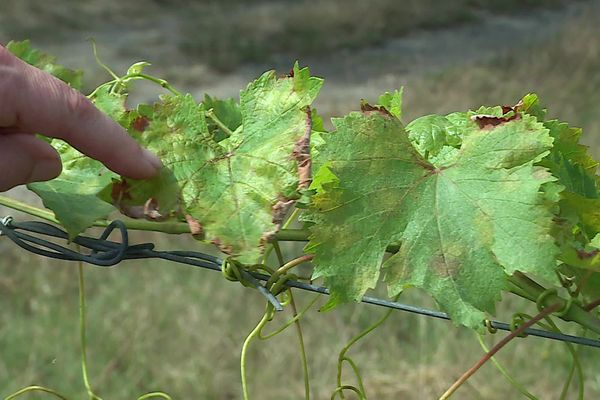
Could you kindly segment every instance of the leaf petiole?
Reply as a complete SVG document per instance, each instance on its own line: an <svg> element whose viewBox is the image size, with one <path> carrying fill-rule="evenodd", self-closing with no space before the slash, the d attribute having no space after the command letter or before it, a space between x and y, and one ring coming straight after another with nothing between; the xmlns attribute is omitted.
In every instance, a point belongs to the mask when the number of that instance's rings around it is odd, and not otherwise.
<svg viewBox="0 0 600 400"><path fill-rule="evenodd" d="M230 137L234 134L233 133L216 115L213 109L211 108L212 109L206 110L205 115L213 121L225 135L226 137Z"/></svg>

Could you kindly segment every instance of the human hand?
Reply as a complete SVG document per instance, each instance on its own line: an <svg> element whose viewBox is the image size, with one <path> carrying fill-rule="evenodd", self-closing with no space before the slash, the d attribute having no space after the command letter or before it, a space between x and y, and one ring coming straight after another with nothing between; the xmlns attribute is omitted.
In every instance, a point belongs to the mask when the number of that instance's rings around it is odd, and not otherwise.
<svg viewBox="0 0 600 400"><path fill-rule="evenodd" d="M102 162L110 169L119 174L136 179L148 178L156 174L162 165L159 159L149 151L142 148L126 133L124 129L100 111L84 96L61 81L17 58L0 45L0 192L21 184L52 179L60 174L62 167L59 155L50 144L34 136L39 134L64 140L83 153Z"/></svg>

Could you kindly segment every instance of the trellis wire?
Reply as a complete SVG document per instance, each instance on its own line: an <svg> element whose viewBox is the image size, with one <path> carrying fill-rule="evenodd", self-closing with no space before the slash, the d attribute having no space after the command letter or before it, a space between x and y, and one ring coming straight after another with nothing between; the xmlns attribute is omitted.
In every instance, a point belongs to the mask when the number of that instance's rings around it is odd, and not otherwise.
<svg viewBox="0 0 600 400"><path fill-rule="evenodd" d="M0 237L5 236L18 246L32 253L51 258L70 261L79 261L102 267L114 266L124 260L156 258L216 271L222 271L223 260L218 257L194 251L156 251L153 243L130 245L126 226L122 221L116 220L111 223L98 238L94 238L80 235L74 238L72 242L90 250L90 254L81 253L29 233L65 240L68 240L68 234L55 226L46 223L35 221L17 223L10 216L0 219ZM444 320L451 320L446 313L364 295L361 302ZM540 329L528 328L523 332L527 335L593 347L600 348L600 340L548 331ZM283 309L276 297L265 288L259 281L268 281L269 275L241 270L243 279L254 287L279 311ZM284 284L289 287L329 295L329 290L324 287L293 280L289 280ZM511 332L511 326L507 323L491 320L489 324L489 328ZM106 240L115 229L120 233L121 242Z"/></svg>

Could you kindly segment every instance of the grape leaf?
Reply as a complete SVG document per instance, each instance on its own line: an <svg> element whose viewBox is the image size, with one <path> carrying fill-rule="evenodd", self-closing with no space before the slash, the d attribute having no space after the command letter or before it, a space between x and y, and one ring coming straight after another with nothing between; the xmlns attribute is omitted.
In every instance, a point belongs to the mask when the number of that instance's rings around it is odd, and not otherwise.
<svg viewBox="0 0 600 400"><path fill-rule="evenodd" d="M418 118L407 125L406 129L409 138L413 145L421 156L438 164L451 163L458 154L458 149L461 144L465 129L472 129L474 124L466 113L455 113L447 116L433 115L429 115Z"/></svg>
<svg viewBox="0 0 600 400"><path fill-rule="evenodd" d="M111 172L98 161L89 158L67 144L59 140L53 140L52 144L60 154L63 165L63 170L59 177L47 182L39 182L28 184L27 187L38 195L42 200L45 207L53 211L56 217L65 228L71 239L92 225L98 219L103 218L116 209L112 205L101 200L97 197L97 193L111 183L112 179L118 176Z"/></svg>
<svg viewBox="0 0 600 400"><path fill-rule="evenodd" d="M137 110L144 122L142 131L129 130L132 135L161 158L165 167L171 174L160 179L151 181L136 181L124 179L112 185L111 195L121 210L138 212L147 206L149 200L154 199L153 210L161 216L182 215L200 224L206 240L216 243L223 251L236 256L242 262L254 263L260 254L262 245L277 230L288 209L299 196L298 190L308 185L310 178L309 140L312 127L310 106L322 84L322 80L310 76L308 69L301 69L296 66L292 77L277 78L273 72L266 73L241 92L239 108L242 120L241 125L227 138L217 141L207 125L205 105L195 103L191 96L166 96L151 109Z"/></svg>
<svg viewBox="0 0 600 400"><path fill-rule="evenodd" d="M588 152L588 147L578 143L581 135L581 129L577 128L571 128L565 123L556 120L544 121L544 126L549 129L550 134L554 139L554 145L550 153L545 159L540 162L540 165L547 167L558 179L561 184L564 185L567 191L578 194L587 198L598 198L595 175L598 164L591 156Z"/></svg>
<svg viewBox="0 0 600 400"><path fill-rule="evenodd" d="M401 88L400 91L397 90L392 93L387 92L380 96L377 103L387 109L389 113L395 117L400 120L402 119L402 106L403 92L403 88Z"/></svg>
<svg viewBox="0 0 600 400"><path fill-rule="evenodd" d="M81 70L72 70L56 63L56 57L44 53L36 49L32 48L29 40L23 41L12 41L7 44L6 47L10 52L24 61L60 79L75 89L81 89L82 85L83 73Z"/></svg>
<svg viewBox="0 0 600 400"><path fill-rule="evenodd" d="M236 130L242 123L242 117L239 104L233 99L220 100L206 94L202 103L207 111L212 109L217 118L221 122L232 132ZM213 136L217 142L221 141L229 136L225 131L209 118L208 121L208 128L210 132L213 132Z"/></svg>
<svg viewBox="0 0 600 400"><path fill-rule="evenodd" d="M549 169L557 179L556 183L564 189L560 193L559 209L557 211L557 226L553 233L561 249L560 260L574 266L582 268L596 268L596 257L590 257L588 249L589 237L593 237L600 232L600 202L597 186L597 179L596 172L598 164L588 152L588 147L579 143L582 132L580 128L572 128L566 123L556 120L543 121L547 111L540 106L538 97L534 94L530 94L521 99L522 108L525 112L538 118L549 131L550 136L554 139L553 147L550 152L539 164ZM548 189L545 184L544 192ZM585 234L579 234L582 230Z"/></svg>
<svg viewBox="0 0 600 400"><path fill-rule="evenodd" d="M520 101L521 107L527 114L535 116L549 131L550 136L554 139L553 146L550 152L539 164L549 169L561 185L565 186L565 193L571 192L589 198L598 198L596 178L596 171L599 164L588 152L588 147L579 143L583 131L579 128L572 128L566 123L556 120L545 121L546 110L541 107L537 95L533 94L528 94Z"/></svg>
<svg viewBox="0 0 600 400"><path fill-rule="evenodd" d="M530 272L553 281L557 249L550 234L552 215L539 192L541 184L554 180L545 169L532 165L546 155L552 144L548 131L532 117L527 115L484 130L470 123L470 131L465 133L458 156L453 164L439 166L424 158L412 145L401 123L389 113L372 109L333 120L336 130L326 136L325 142L319 149L319 157L328 160L325 167L318 172L312 187L315 191L307 218L313 224L310 228L311 236L306 251L314 253L315 277L324 277L332 295L325 309L342 302L360 299L365 292L376 284L386 247L394 243L401 243L400 250L385 262L386 279L392 296L407 287L415 286L426 289L456 322L479 329L485 311L492 312L501 290L505 288L505 276L516 271Z"/></svg>

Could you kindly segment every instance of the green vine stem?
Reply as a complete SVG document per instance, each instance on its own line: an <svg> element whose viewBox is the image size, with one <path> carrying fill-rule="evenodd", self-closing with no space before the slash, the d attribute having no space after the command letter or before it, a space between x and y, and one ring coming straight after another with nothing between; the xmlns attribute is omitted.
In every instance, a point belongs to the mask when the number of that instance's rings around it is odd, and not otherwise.
<svg viewBox="0 0 600 400"><path fill-rule="evenodd" d="M279 287L283 286L282 277L284 281L287 280L286 275L288 271L304 263L311 261L315 256L311 254L307 254L296 258L284 264L278 269L275 272L269 279L264 286L269 289L272 289L273 293L277 293ZM281 257L281 253L278 253L278 257ZM278 246L274 248L278 249Z"/></svg>
<svg viewBox="0 0 600 400"><path fill-rule="evenodd" d="M563 306L562 304L557 303L544 308L535 316L530 320L524 323L515 330L505 337L499 342L467 371L438 399L441 400L447 400L463 384L489 360L493 356L513 339L523 333L527 329L548 316L553 312L560 310Z"/></svg>
<svg viewBox="0 0 600 400"><path fill-rule="evenodd" d="M582 367L580 362L579 357L575 348L571 343L565 342L565 344L573 359L573 364L571 368L566 382L561 393L560 400L564 400L566 398L569 386L573 376L573 372L577 372L579 390L578 395L579 400L584 400L584 376ZM551 331L552 330L556 332L562 333L558 327L550 317L546 317L545 320L549 326Z"/></svg>
<svg viewBox="0 0 600 400"><path fill-rule="evenodd" d="M337 387L333 394L332 400L338 393L341 399L346 399L342 390L337 390L343 387L342 381L343 363L347 362L352 368L358 383L358 389L360 393L360 397L366 399L366 395L364 386L360 372L357 365L351 358L346 355L353 345L383 324L386 321L393 311L393 309L390 309L378 320L349 341L340 352L338 356L337 371ZM395 302L399 298L399 294L394 299Z"/></svg>
<svg viewBox="0 0 600 400"><path fill-rule="evenodd" d="M294 324L298 338L300 350L301 363L302 365L305 390L305 400L310 400L310 377L308 365L308 361L306 351L304 340L303 333L299 317L297 319L298 314L296 305L291 289L288 289L289 294L290 298L290 305L292 309L293 317L295 319Z"/></svg>
<svg viewBox="0 0 600 400"><path fill-rule="evenodd" d="M87 365L87 348L86 325L86 312L85 289L85 284L83 267L83 263L79 260L78 264L79 286L79 321L80 335L81 357L81 362L83 381L90 400L103 400L95 394L92 389L89 381Z"/></svg>
<svg viewBox="0 0 600 400"><path fill-rule="evenodd" d="M294 208L294 209L289 217L282 227L282 230L286 231L293 222L293 221L297 219L301 211L299 208ZM269 256L278 244L278 238L274 239L270 246L268 246L263 256L263 264L267 264ZM279 257L279 265L283 265L283 259ZM285 239L280 239L283 240Z"/></svg>
<svg viewBox="0 0 600 400"><path fill-rule="evenodd" d="M189 226L184 222L156 222L123 217L122 220L128 229L147 231L155 231L170 234L179 234L190 233ZM535 302L539 296L546 289L518 271L508 278L513 293ZM575 322L595 333L600 334L600 320L574 302L565 315L561 316L563 320ZM0 195L0 205L8 207L43 219L59 225L61 224L50 211L36 207L8 197ZM307 241L310 233L304 229L282 229L275 236L275 240L282 241ZM556 295L548 296L548 302L556 302L564 305L568 301ZM107 227L112 220L100 220L95 222L93 226L100 227ZM391 248L387 250L395 250Z"/></svg>
<svg viewBox="0 0 600 400"><path fill-rule="evenodd" d="M319 299L323 295L319 292L302 310L294 315L294 316L272 332L264 335L261 330L259 338L262 340L267 340L277 335L285 330L294 323L302 318L304 314L310 310Z"/></svg>
<svg viewBox="0 0 600 400"><path fill-rule="evenodd" d="M63 400L67 400L67 398L53 390L42 386L32 385L34 386L29 386L22 389L6 397L4 400L12 400L22 395L27 393L36 391L40 392L44 392L52 395L59 399Z"/></svg>
<svg viewBox="0 0 600 400"><path fill-rule="evenodd" d="M219 128L224 133L226 137L228 137L232 136L233 132L217 117L213 109L212 108L206 111L206 116L210 118Z"/></svg>
<svg viewBox="0 0 600 400"><path fill-rule="evenodd" d="M145 394L137 398L137 400L145 400L153 398L162 398L168 400L172 400L171 396L163 392L151 392L146 394Z"/></svg>
<svg viewBox="0 0 600 400"><path fill-rule="evenodd" d="M343 385L345 386L340 386L336 388L330 399L334 400L335 398L338 394L343 395L343 390L348 390L352 391L358 396L359 400L366 400L365 396L360 391L360 390L353 386L349 385Z"/></svg>
<svg viewBox="0 0 600 400"><path fill-rule="evenodd" d="M519 382L499 363L495 357L490 357L492 362L503 376L508 380L511 385L525 397L531 400L538 400L538 398L532 394ZM480 345L484 352L488 353L489 349L484 342L481 334L476 333L476 336Z"/></svg>
<svg viewBox="0 0 600 400"><path fill-rule="evenodd" d="M291 288L287 288L287 292L289 297L289 302L292 309L293 318L292 319L295 326L299 344L305 391L305 400L310 400L310 379L308 363L302 329L298 312ZM298 265L302 264L302 262L294 264L292 262L285 264L283 256L278 241L273 241L273 248L275 250L280 267L275 273L275 275L285 274L290 269ZM286 228L296 216L296 209L285 224ZM289 325L285 324L283 329L276 331L278 333L283 331ZM261 337L261 333L259 330L259 338ZM310 302L309 307L313 304Z"/></svg>
<svg viewBox="0 0 600 400"><path fill-rule="evenodd" d="M249 395L247 377L247 355L250 343L257 337L262 329L269 321L273 312L273 308L271 304L267 304L267 307L260 321L245 339L242 347L240 361L240 368L243 400L249 400Z"/></svg>
<svg viewBox="0 0 600 400"><path fill-rule="evenodd" d="M547 290L521 272L517 272L509 277L509 283L519 288L512 292L534 302ZM600 320L573 301L572 304L560 318L566 321L570 321L575 322L588 329L600 335ZM559 304L559 309L563 309L569 301L564 299L556 294L552 294L547 297L546 301L548 304L553 303Z"/></svg>
<svg viewBox="0 0 600 400"><path fill-rule="evenodd" d="M123 217L119 219L122 220L128 229L144 231L153 231L168 234L182 234L191 233L188 223L176 221L158 222ZM58 225L61 225L52 212L48 210L36 207L12 198L0 195L0 205L34 216ZM275 239L285 241L306 241L308 237L308 231L301 229L286 229L279 232L275 235ZM107 227L113 220L99 220L94 222L93 227Z"/></svg>
<svg viewBox="0 0 600 400"><path fill-rule="evenodd" d="M163 88L168 91L177 96L181 96L182 94L165 80L160 78L155 77L144 73L133 74L127 75L121 79L124 84L132 80L144 80L152 82Z"/></svg>

